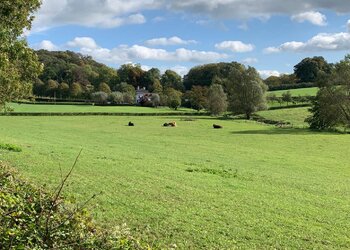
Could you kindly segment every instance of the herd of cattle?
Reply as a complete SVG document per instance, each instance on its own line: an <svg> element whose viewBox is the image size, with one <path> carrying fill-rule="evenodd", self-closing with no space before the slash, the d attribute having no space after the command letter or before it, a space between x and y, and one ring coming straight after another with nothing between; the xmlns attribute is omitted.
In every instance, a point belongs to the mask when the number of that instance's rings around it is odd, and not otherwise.
<svg viewBox="0 0 350 250"><path fill-rule="evenodd" d="M171 121L173 122L164 123L163 126L164 127L176 127L177 125L175 121ZM221 129L224 127L222 126L217 124L213 124L213 128L216 129ZM128 126L135 126L135 124L130 121L128 124Z"/></svg>

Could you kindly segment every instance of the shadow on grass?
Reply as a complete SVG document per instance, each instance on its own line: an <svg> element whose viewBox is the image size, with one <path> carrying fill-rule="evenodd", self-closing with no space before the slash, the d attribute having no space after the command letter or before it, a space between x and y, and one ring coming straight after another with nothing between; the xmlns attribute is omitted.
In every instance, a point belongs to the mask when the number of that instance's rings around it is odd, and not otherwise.
<svg viewBox="0 0 350 250"><path fill-rule="evenodd" d="M343 134L338 132L324 131L326 132L315 131L305 128L279 128L275 127L275 128L266 129L252 130L247 130L235 131L231 132L231 134L252 135L345 135Z"/></svg>

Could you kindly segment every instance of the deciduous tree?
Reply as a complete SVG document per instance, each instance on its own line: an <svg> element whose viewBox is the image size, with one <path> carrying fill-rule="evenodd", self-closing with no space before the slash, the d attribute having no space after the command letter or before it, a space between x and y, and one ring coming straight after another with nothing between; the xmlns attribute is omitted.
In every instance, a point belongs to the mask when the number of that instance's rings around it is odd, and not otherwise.
<svg viewBox="0 0 350 250"><path fill-rule="evenodd" d="M227 100L227 96L223 89L221 85L217 84L213 84L209 89L208 100L208 109L212 115L219 115L227 110L227 105L228 107Z"/></svg>
<svg viewBox="0 0 350 250"><path fill-rule="evenodd" d="M229 98L229 106L231 111L236 114L245 114L247 119L250 119L252 113L262 109L266 108L266 101L265 94L267 90L267 86L263 82L255 68L251 67L246 68L243 64L235 63L235 66L231 69L230 76L225 83Z"/></svg>
<svg viewBox="0 0 350 250"><path fill-rule="evenodd" d="M28 96L31 92L32 86L42 69L42 66L34 52L28 48L26 41L20 37L24 29L30 29L34 17L33 14L39 7L42 1L38 0L2 0L0 6L0 110L4 108L6 103L18 99Z"/></svg>
<svg viewBox="0 0 350 250"><path fill-rule="evenodd" d="M109 94L111 93L111 89L110 89L109 85L103 82L99 84L99 91L105 92L105 93Z"/></svg>
<svg viewBox="0 0 350 250"><path fill-rule="evenodd" d="M292 96L290 91L285 91L287 92L283 92L282 95L282 101L287 103L287 107L289 103L292 102Z"/></svg>
<svg viewBox="0 0 350 250"><path fill-rule="evenodd" d="M172 88L179 91L183 91L184 89L184 88L181 76L174 71L170 70L166 70L164 74L162 75L161 82L163 86L163 88Z"/></svg>
<svg viewBox="0 0 350 250"><path fill-rule="evenodd" d="M81 85L78 83L74 82L70 87L70 91L69 92L71 97L76 97L74 98L81 96L83 92Z"/></svg>
<svg viewBox="0 0 350 250"><path fill-rule="evenodd" d="M310 124L310 128L315 129L323 129L332 128L338 126L350 127L350 58L349 54L345 59L336 64L331 75L323 75L320 83L320 89L313 103L313 106L310 110L312 114L306 121Z"/></svg>
<svg viewBox="0 0 350 250"><path fill-rule="evenodd" d="M167 103L168 106L173 109L176 110L181 106L181 98L182 94L181 92L176 90L172 88L167 88L165 91L165 92Z"/></svg>
<svg viewBox="0 0 350 250"><path fill-rule="evenodd" d="M331 67L323 57L317 56L319 57L307 58L303 59L301 62L294 66L294 72L300 82L315 82L317 79L320 72L330 73L331 71Z"/></svg>
<svg viewBox="0 0 350 250"><path fill-rule="evenodd" d="M189 99L190 104L192 108L198 111L207 108L208 104L208 89L207 87L199 86L192 86L191 92L190 90L187 95L187 96Z"/></svg>

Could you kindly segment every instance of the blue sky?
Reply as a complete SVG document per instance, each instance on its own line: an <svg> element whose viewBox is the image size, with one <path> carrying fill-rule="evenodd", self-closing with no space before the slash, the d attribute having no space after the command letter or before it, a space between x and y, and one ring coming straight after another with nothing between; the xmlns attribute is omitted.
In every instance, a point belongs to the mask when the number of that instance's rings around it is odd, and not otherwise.
<svg viewBox="0 0 350 250"><path fill-rule="evenodd" d="M184 1L165 0L44 0L42 7L36 15L32 30L26 34L31 48L53 50L71 50L92 56L96 60L116 68L125 63L140 63L145 70L155 66L163 70L172 69L183 75L193 66L207 63L236 61L253 66L265 77L293 71L293 66L306 57L323 56L330 62L337 62L350 52L350 1L340 0L327 1L323 0L191 0Z"/></svg>

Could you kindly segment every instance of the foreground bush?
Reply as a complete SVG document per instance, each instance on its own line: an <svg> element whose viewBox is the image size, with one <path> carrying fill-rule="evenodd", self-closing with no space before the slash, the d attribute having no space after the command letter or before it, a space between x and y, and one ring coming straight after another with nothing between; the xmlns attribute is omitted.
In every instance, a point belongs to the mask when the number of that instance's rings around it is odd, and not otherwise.
<svg viewBox="0 0 350 250"><path fill-rule="evenodd" d="M87 211L78 205L65 200L59 196L60 192L50 193L27 182L18 177L18 174L4 163L0 161L0 248L3 249L114 249L150 249L147 247L143 246L131 236L129 231L125 226L117 227L113 230L108 231L98 227L92 220Z"/></svg>

